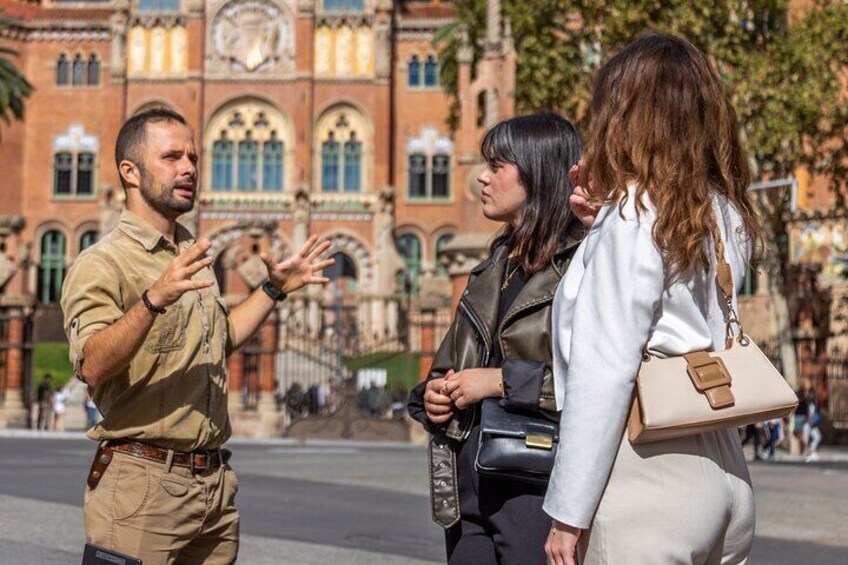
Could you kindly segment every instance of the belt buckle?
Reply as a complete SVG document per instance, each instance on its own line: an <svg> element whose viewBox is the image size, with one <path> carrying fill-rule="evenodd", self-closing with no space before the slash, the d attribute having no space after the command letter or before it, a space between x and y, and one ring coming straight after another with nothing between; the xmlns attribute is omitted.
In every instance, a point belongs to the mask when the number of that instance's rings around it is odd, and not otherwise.
<svg viewBox="0 0 848 565"><path fill-rule="evenodd" d="M194 452L190 452L189 465L190 473L194 474L202 469L195 464L195 458L198 454ZM206 466L203 466L202 470L206 470Z"/></svg>

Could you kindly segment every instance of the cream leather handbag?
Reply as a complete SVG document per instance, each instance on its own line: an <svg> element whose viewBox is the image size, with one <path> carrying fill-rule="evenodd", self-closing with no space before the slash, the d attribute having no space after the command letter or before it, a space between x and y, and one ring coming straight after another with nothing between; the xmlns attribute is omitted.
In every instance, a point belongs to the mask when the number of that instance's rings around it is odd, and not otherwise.
<svg viewBox="0 0 848 565"><path fill-rule="evenodd" d="M794 410L798 403L795 393L765 355L745 333L733 307L733 282L731 269L724 258L724 246L717 226L713 221L717 261L717 282L723 296L728 345L726 350L719 352L694 352L681 356L662 359L645 354L638 374L628 425L628 436L631 443L637 444L670 439L726 428L742 426L785 416ZM733 326L737 326L738 332L734 337Z"/></svg>

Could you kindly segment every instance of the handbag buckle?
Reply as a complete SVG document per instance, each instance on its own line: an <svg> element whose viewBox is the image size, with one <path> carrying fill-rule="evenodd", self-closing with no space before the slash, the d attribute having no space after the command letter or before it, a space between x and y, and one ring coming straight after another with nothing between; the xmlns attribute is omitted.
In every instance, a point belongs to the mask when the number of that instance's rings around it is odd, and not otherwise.
<svg viewBox="0 0 848 565"><path fill-rule="evenodd" d="M706 396L712 408L717 409L731 406L736 402L730 387L732 378L721 358L711 356L703 351L683 355L687 362L687 371L696 389Z"/></svg>
<svg viewBox="0 0 848 565"><path fill-rule="evenodd" d="M550 436L539 434L529 434L525 436L525 446L529 448L552 450L553 448L553 438Z"/></svg>

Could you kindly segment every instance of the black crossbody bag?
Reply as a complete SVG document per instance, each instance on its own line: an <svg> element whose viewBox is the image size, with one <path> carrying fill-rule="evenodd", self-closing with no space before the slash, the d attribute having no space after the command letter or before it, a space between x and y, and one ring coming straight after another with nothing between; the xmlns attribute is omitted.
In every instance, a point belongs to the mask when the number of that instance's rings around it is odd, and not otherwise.
<svg viewBox="0 0 848 565"><path fill-rule="evenodd" d="M475 464L478 473L487 477L500 478L543 484L547 483L554 464L559 438L559 421L548 418L542 414L519 411L511 411L503 408L498 398L489 398L482 401L479 441Z"/></svg>

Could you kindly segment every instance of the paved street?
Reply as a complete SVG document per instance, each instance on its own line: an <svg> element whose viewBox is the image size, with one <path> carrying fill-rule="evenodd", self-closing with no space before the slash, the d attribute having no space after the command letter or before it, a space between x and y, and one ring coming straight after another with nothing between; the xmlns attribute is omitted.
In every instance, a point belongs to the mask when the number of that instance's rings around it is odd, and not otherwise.
<svg viewBox="0 0 848 565"><path fill-rule="evenodd" d="M242 563L300 565L335 563L373 565L415 565L441 562L442 534L429 520L425 471L426 455L422 447L365 445L345 443L303 444L279 441L245 443L233 442L233 465L240 477L239 505L242 513ZM71 434L61 438L0 437L0 565L52 565L80 563L83 535L81 515L82 487L93 450L94 443ZM758 506L758 538L751 563L769 565L848 564L848 461L832 461L807 465L800 463L758 464L752 466Z"/></svg>

